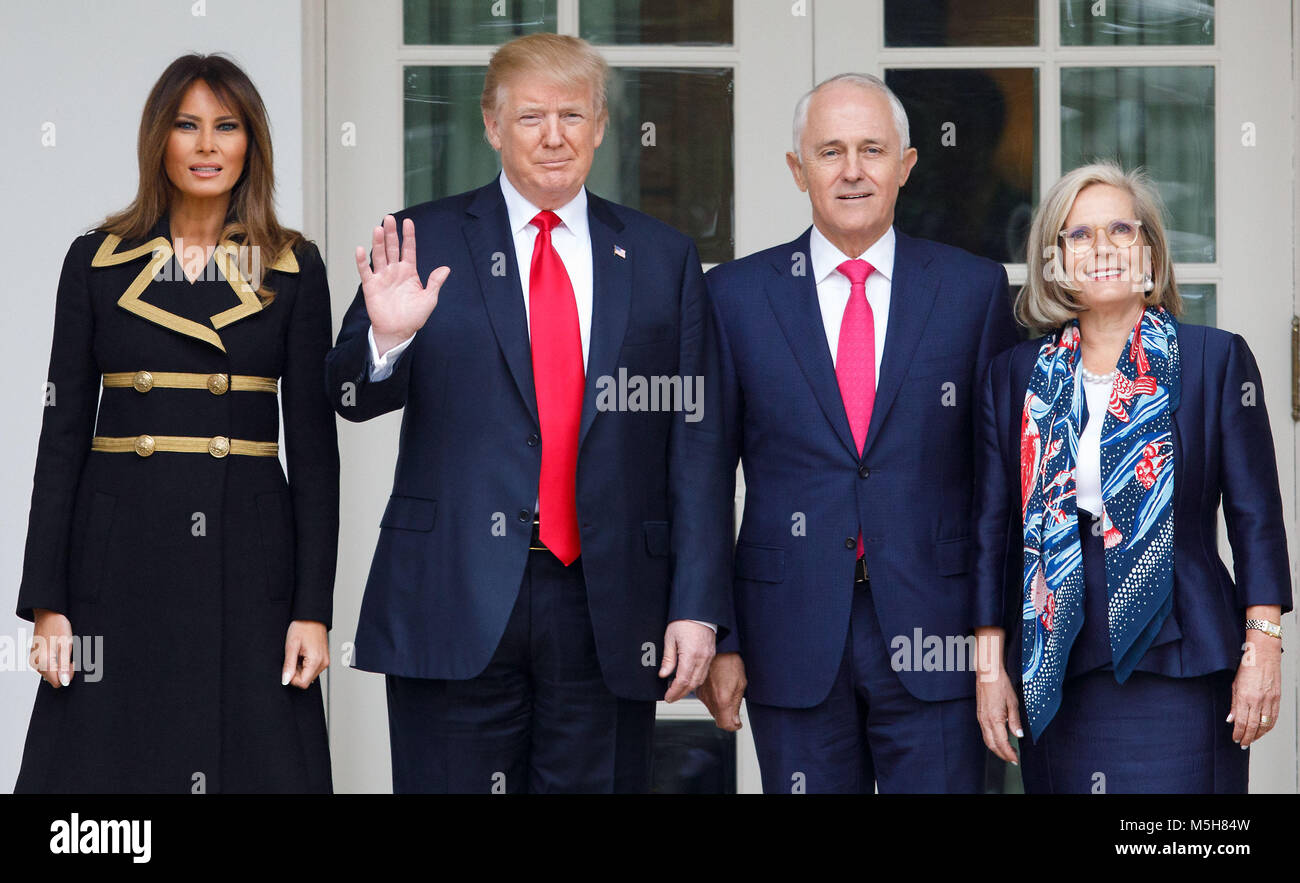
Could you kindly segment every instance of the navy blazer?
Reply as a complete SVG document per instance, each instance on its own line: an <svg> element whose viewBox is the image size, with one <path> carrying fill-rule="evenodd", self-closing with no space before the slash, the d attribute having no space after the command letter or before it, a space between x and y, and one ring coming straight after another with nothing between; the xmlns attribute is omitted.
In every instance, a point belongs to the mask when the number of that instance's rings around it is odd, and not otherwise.
<svg viewBox="0 0 1300 883"><path fill-rule="evenodd" d="M1291 579L1276 460L1258 367L1243 337L1211 327L1179 324L1178 332L1181 378L1180 402L1173 415L1174 511L1175 532L1173 610L1152 647L1175 641L1178 650L1161 654L1161 674L1189 677L1237 667L1245 638L1244 607L1280 604L1284 613L1291 609ZM994 359L982 384L978 451L980 488L977 499L977 626L1002 626L1007 633L1005 665L1013 681L1019 682L1023 564L1023 518L1021 512L1020 439L1023 408L1029 377L1045 338L1024 342ZM1234 561L1235 585L1217 551L1217 512L1221 499Z"/></svg>
<svg viewBox="0 0 1300 883"><path fill-rule="evenodd" d="M405 407L394 482L366 586L356 638L355 667L410 677L466 680L483 672L500 641L524 576L540 473L541 449L527 322L515 249L498 179L477 190L412 207L395 215L399 232L408 216L415 223L420 279L442 264L452 267L434 312L383 382L369 381L369 323L360 287L327 361L327 389L339 415L356 422ZM724 637L732 622L728 600L731 503L719 468L712 406L717 394L706 387L698 421L683 411L617 411L596 409L597 382L603 377L701 375L701 350L710 326L700 261L692 240L653 218L588 194L588 207L593 258L593 309L580 433L576 497L584 573L599 660L608 687L623 699L661 698L665 685L657 676L666 624L679 618L715 622Z"/></svg>
<svg viewBox="0 0 1300 883"><path fill-rule="evenodd" d="M951 247L898 234L886 337L874 406L862 456L858 455L837 382L810 264L810 228L799 239L712 269L706 277L714 311L716 343L713 352L722 381L723 428L729 465L741 459L747 491L735 555L734 598L737 628L718 650L742 652L752 701L787 707L812 707L827 697L844 655L853 594L857 534L861 530L875 608L886 639L957 636L971 634L974 582L971 574L974 404L977 381L992 356L1015 342L1006 275L1001 265ZM917 698L934 701L974 695L972 671L913 671L909 665L898 672L904 686Z"/></svg>

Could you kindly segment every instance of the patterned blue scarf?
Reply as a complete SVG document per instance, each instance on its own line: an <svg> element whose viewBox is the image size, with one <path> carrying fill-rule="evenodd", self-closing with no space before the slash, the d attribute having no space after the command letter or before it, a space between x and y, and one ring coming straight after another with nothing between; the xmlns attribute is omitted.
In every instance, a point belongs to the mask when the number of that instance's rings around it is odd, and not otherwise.
<svg viewBox="0 0 1300 883"><path fill-rule="evenodd" d="M1174 524L1172 514L1174 483L1172 413L1179 403L1180 381L1177 323L1164 309L1146 308L1120 357L1101 433L1101 464L1108 629L1116 680L1123 684L1145 652L1172 607ZM1069 651L1082 626L1084 583L1075 480L1077 450L1086 404L1078 376L1080 330L1075 319L1044 341L1030 378L1022 417L1021 468L1024 538L1022 666L1022 689L1032 737L1036 741L1059 707Z"/></svg>

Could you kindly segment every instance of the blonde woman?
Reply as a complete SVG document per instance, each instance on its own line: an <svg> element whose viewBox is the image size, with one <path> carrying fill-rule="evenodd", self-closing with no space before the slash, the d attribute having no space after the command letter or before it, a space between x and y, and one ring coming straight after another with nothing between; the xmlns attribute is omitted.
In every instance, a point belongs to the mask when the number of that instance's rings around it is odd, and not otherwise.
<svg viewBox="0 0 1300 883"><path fill-rule="evenodd" d="M1101 162L1071 171L1053 186L1038 209L1030 234L1028 282L1017 299L1018 320L1043 336L1016 346L992 361L983 388L977 542L977 636L1005 649L978 673L978 716L987 746L1006 761L1017 761L1008 734L1018 736L1026 792L1245 792L1249 746L1275 726L1280 698L1280 615L1292 608L1289 568L1275 455L1257 365L1243 338L1230 332L1178 323L1181 306L1157 193L1144 176ZM1215 543L1219 500L1223 503L1235 565L1235 582L1219 559Z"/></svg>

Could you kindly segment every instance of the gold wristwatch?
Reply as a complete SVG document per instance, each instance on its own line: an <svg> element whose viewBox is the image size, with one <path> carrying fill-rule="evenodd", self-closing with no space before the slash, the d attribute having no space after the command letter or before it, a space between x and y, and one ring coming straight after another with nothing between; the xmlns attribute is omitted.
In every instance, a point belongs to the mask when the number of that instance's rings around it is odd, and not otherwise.
<svg viewBox="0 0 1300 883"><path fill-rule="evenodd" d="M1247 619L1245 623L1246 629L1256 629L1271 637L1281 639L1282 635L1282 630L1280 624L1273 623L1266 620L1258 619Z"/></svg>

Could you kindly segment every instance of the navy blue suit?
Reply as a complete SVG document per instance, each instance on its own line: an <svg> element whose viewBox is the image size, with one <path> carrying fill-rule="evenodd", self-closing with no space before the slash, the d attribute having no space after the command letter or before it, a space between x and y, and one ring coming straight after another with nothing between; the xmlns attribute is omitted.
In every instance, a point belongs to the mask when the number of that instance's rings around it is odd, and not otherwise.
<svg viewBox="0 0 1300 883"><path fill-rule="evenodd" d="M506 206L497 180L480 189L406 209L396 215L398 230L408 216L415 222L421 280L439 265L452 267L436 308L388 378L369 381L368 316L359 289L327 361L327 389L339 415L357 422L404 407L397 470L365 591L356 638L355 667L401 677L458 681L480 676L500 648L524 581L540 473L541 447L526 315ZM657 675L665 627L677 618L715 622L725 637L732 620L727 594L730 500L716 462L718 445L710 408L717 395L706 384L701 419L692 423L682 411L598 411L595 396L600 377L702 375L702 345L711 333L698 254L690 238L643 214L587 194L593 265L593 307L578 457L576 499L581 541L579 584L603 683L619 698L642 701L661 699L666 685Z"/></svg>
<svg viewBox="0 0 1300 883"><path fill-rule="evenodd" d="M824 723L765 731L759 708L814 709L842 691L883 712L889 701L911 709L974 696L972 670L922 671L890 664L893 636L965 636L973 629L972 523L973 461L971 450L976 383L992 356L1016 341L1003 267L954 248L897 233L887 331L872 415L862 455L858 455L838 386L808 256L811 229L798 239L713 269L706 277L713 305L728 462L742 461L746 487L745 506L735 554L736 629L717 649L741 652L746 667L748 704L768 791L788 787L791 775L803 774ZM820 782L804 777L808 790L871 790L873 778L884 790L943 790L953 786L941 759L930 758L938 780L925 780L908 735L927 728L904 712L886 722L869 709L860 744L847 746L844 757L860 752L864 762L827 763ZM870 589L855 585L856 538L861 530ZM967 747L979 731L950 713L934 726L962 726ZM982 777L983 753L977 748L969 756Z"/></svg>
<svg viewBox="0 0 1300 883"><path fill-rule="evenodd" d="M1166 775L1146 758L1122 780L1122 790L1222 790L1225 779L1245 789L1245 754L1230 742L1231 725L1221 724L1229 707L1231 676L1241 660L1246 606L1280 604L1284 613L1292 608L1290 572L1275 456L1258 368L1242 337L1206 326L1178 326L1182 395L1173 416L1174 500L1175 535L1173 609L1128 683L1136 685L1126 694L1115 684L1106 637L1103 551L1084 532L1086 622L1069 659L1062 709L1039 740L1063 740L1070 731L1117 711L1105 705L1123 703L1127 720L1114 726L1132 736L1139 733L1159 754L1185 766ZM1021 420L1028 380L1043 339L1024 342L994 359L982 384L978 450L980 485L976 503L976 626L1002 626L1006 632L1006 670L1015 684L1021 671L1022 535L1020 452ZM1051 783L1051 790L1087 790L1089 771L1109 769L1114 788L1117 759L1105 757L1102 732L1056 753L1073 755L1079 781ZM1189 772L1184 761L1198 746L1185 744L1188 703L1195 703L1203 725L1194 730L1218 735L1204 746L1203 768ZM1237 579L1229 574L1217 551L1217 510L1222 501ZM1131 725L1138 709L1151 709L1162 703L1146 727ZM1028 739L1021 742L1027 789L1033 780ZM1186 679L1181 694L1167 679ZM1071 677L1095 676L1078 687ZM1069 778L1055 760L1057 780ZM1159 699L1141 692L1163 690Z"/></svg>

